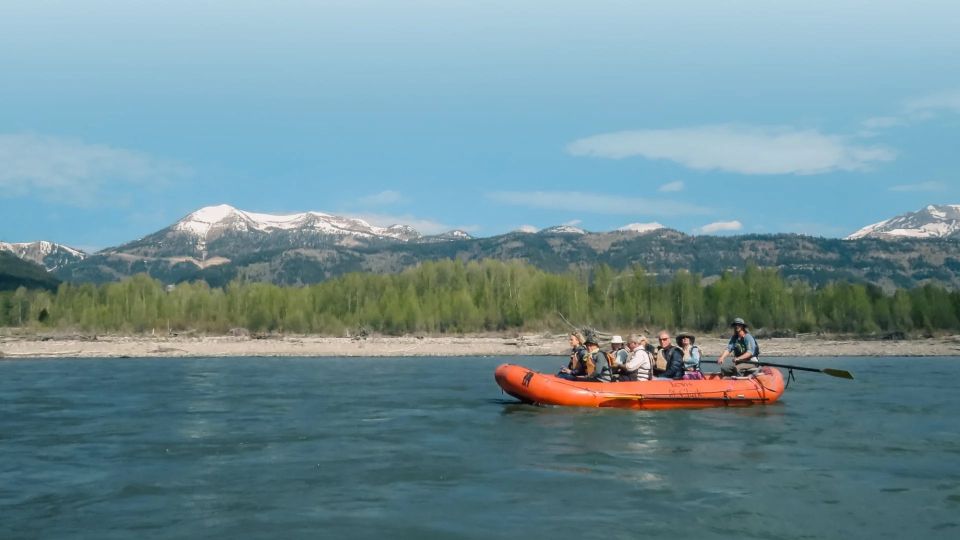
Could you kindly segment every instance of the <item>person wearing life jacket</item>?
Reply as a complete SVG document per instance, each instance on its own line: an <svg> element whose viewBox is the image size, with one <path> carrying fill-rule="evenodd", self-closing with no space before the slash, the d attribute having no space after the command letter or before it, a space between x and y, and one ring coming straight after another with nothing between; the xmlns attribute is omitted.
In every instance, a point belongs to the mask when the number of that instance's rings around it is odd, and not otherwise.
<svg viewBox="0 0 960 540"><path fill-rule="evenodd" d="M588 365L593 367L592 373L590 373L583 378L590 380L604 382L612 382L612 374L610 362L605 352L601 351L599 345L598 340L595 334L591 332L586 334L584 338L584 343L587 349L588 357Z"/></svg>
<svg viewBox="0 0 960 540"><path fill-rule="evenodd" d="M720 367L722 376L748 376L758 371L758 366L750 362L756 362L759 354L759 347L754 337L748 331L748 327L744 320L738 317L733 320L730 325L734 330L725 350L718 358L717 363ZM728 357L732 358L730 362L723 363Z"/></svg>
<svg viewBox="0 0 960 540"><path fill-rule="evenodd" d="M609 368L608 379L612 381L621 380L620 378L623 373L623 367L626 363L629 357L629 353L624 347L624 342L621 336L615 335L611 337L610 346L610 351L606 353L607 360L607 364Z"/></svg>
<svg viewBox="0 0 960 540"><path fill-rule="evenodd" d="M695 336L688 333L682 333L677 336L678 347L682 350L683 356L683 363L685 372L683 378L691 380L699 380L704 378L700 369L701 353L700 348L695 343Z"/></svg>
<svg viewBox="0 0 960 540"><path fill-rule="evenodd" d="M651 358L646 349L647 339L644 335L631 334L628 338L627 343L628 358L622 364L617 366L620 381L646 381L652 379L652 365Z"/></svg>
<svg viewBox="0 0 960 540"><path fill-rule="evenodd" d="M592 376L595 367L589 359L589 355L584 344L584 336L579 332L572 332L569 336L569 341L571 348L570 360L567 367L563 367L556 376L569 379L576 379L580 377Z"/></svg>
<svg viewBox="0 0 960 540"><path fill-rule="evenodd" d="M670 335L665 330L660 332L658 336L659 347L657 351L656 362L654 369L654 373L657 379L670 379L675 380L682 379L684 374L683 359L683 354L682 350L671 343Z"/></svg>

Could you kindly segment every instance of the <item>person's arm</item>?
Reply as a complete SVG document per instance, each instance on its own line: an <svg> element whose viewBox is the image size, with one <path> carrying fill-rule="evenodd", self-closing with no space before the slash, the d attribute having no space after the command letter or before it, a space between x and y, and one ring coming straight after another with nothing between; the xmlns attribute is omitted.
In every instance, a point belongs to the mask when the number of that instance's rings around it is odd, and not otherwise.
<svg viewBox="0 0 960 540"><path fill-rule="evenodd" d="M734 346L734 338L731 338L726 347L726 348L718 358L716 362L719 365L721 365L726 357L730 356L733 352Z"/></svg>
<svg viewBox="0 0 960 540"><path fill-rule="evenodd" d="M630 372L641 370L649 371L650 367L650 361L649 354L642 348L638 348L637 350L629 352L626 360L623 365L623 370Z"/></svg>

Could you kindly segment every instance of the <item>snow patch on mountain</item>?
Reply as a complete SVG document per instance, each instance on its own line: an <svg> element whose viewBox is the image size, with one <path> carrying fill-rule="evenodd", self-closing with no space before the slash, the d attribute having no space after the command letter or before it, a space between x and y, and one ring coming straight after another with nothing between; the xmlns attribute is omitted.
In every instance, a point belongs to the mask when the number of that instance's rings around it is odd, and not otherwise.
<svg viewBox="0 0 960 540"><path fill-rule="evenodd" d="M587 234L585 230L574 226L568 225L558 225L541 230L540 233L567 234L576 234L580 235Z"/></svg>
<svg viewBox="0 0 960 540"><path fill-rule="evenodd" d="M650 223L631 223L617 229L617 231L643 233L650 232L664 228L664 226L657 222L652 222Z"/></svg>
<svg viewBox="0 0 960 540"><path fill-rule="evenodd" d="M8 251L20 258L42 265L50 272L66 264L84 259L88 255L82 251L57 243L42 240L33 242L9 243L0 241L0 250Z"/></svg>
<svg viewBox="0 0 960 540"><path fill-rule="evenodd" d="M324 234L369 238L389 238L405 241L421 237L420 233L410 226L397 224L386 227L375 226L361 219L336 216L325 213L313 211L293 214L277 215L244 211L225 204L201 208L173 225L173 229L198 236L198 243L202 244L213 236L227 231L248 232L253 231L270 232L277 231L308 230Z"/></svg>
<svg viewBox="0 0 960 540"><path fill-rule="evenodd" d="M845 238L851 240L869 237L888 238L960 238L960 205L930 205L918 211L904 214L864 227Z"/></svg>

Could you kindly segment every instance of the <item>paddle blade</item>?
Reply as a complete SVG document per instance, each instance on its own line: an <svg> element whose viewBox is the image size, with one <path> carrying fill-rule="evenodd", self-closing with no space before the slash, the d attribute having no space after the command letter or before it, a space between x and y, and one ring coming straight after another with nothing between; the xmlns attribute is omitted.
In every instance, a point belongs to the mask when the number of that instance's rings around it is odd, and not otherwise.
<svg viewBox="0 0 960 540"><path fill-rule="evenodd" d="M821 370L825 374L840 378L849 379L854 379L853 375L849 371L837 369L829 368L825 368Z"/></svg>

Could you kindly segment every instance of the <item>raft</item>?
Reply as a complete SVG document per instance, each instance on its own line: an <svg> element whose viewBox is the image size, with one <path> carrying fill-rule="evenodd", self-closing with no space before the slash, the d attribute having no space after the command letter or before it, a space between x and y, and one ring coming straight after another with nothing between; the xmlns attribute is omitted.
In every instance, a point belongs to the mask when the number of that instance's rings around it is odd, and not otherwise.
<svg viewBox="0 0 960 540"><path fill-rule="evenodd" d="M519 365L502 364L495 371L496 382L506 393L526 403L545 405L585 407L606 407L636 409L678 409L741 406L773 403L779 399L785 388L784 378L778 369L763 366L756 375L751 377L722 378L717 374L705 374L704 380L661 380L622 382L572 381L549 374L540 373Z"/></svg>

